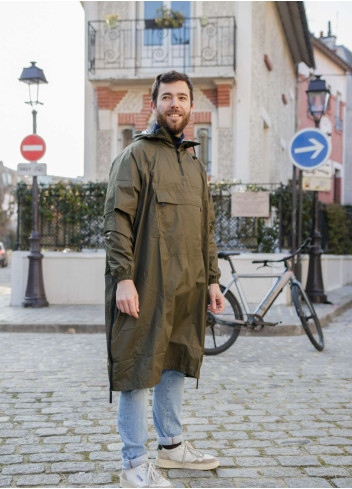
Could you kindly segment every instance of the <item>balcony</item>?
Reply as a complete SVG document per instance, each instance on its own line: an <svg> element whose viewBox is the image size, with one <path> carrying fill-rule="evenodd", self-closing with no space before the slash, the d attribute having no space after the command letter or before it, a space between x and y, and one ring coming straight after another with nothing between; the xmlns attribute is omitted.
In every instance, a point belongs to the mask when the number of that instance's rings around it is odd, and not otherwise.
<svg viewBox="0 0 352 489"><path fill-rule="evenodd" d="M116 22L116 27L110 29L104 21L88 21L88 76L90 80L142 78L173 69L206 77L234 76L235 66L235 55L236 25L234 17L205 17L201 18L187 18L181 28L158 28L153 19L147 20L122 20Z"/></svg>

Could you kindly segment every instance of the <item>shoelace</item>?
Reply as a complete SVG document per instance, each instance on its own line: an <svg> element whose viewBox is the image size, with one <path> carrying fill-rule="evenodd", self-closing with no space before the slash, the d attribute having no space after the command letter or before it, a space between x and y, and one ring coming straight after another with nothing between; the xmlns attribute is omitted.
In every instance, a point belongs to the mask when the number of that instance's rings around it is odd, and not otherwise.
<svg viewBox="0 0 352 489"><path fill-rule="evenodd" d="M184 450L182 463L184 463L186 458L187 451L188 451L193 455L196 457L203 458L203 457L202 453L193 447L190 442L186 441L184 441L183 444L185 448Z"/></svg>
<svg viewBox="0 0 352 489"><path fill-rule="evenodd" d="M164 478L156 468L154 463L150 462L145 464L143 464L145 469L147 472L147 484L148 488L151 480L152 480L155 482L159 482L163 480ZM148 470L146 466L146 465L148 464Z"/></svg>

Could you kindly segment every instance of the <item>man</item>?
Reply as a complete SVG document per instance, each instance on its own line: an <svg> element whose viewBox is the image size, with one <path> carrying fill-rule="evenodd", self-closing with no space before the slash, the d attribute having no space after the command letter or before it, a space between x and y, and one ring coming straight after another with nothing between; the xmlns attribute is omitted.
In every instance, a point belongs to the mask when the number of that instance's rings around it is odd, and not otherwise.
<svg viewBox="0 0 352 489"><path fill-rule="evenodd" d="M198 379L202 360L205 329L205 315L208 293L210 301L209 309L215 313L221 312L225 302L218 286L219 273L213 231L214 214L205 171L200 161L187 150L198 144L184 140L183 130L189 121L193 106L193 86L187 75L172 71L158 76L153 84L151 105L156 118L153 130L134 137L133 143L124 150L112 165L106 199L104 228L107 252L106 281L106 317L110 390L120 391L118 414L118 429L123 442L120 481L121 487L173 487L149 461L145 445L148 433L147 416L148 388L154 387L153 417L159 443L156 465L166 468L212 469L218 466L218 460L195 450L189 442L183 442L180 415L185 376Z"/></svg>

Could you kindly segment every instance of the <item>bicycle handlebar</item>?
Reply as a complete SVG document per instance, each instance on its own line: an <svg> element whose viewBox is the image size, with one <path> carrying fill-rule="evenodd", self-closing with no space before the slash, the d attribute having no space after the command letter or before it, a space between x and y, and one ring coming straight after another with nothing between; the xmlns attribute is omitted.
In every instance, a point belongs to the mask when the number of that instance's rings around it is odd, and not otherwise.
<svg viewBox="0 0 352 489"><path fill-rule="evenodd" d="M268 263L273 263L286 262L286 261L291 259L302 252L303 250L311 240L309 236L302 244L298 250L297 250L292 254L284 257L284 258L277 260L255 260L251 262L254 264L262 264L266 267Z"/></svg>

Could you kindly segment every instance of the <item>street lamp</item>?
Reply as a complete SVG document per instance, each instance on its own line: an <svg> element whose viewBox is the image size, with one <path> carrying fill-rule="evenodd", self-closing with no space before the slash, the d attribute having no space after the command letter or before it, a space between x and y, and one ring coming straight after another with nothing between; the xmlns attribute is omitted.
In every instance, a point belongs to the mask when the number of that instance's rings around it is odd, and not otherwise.
<svg viewBox="0 0 352 489"><path fill-rule="evenodd" d="M327 302L327 297L324 291L321 264L321 257L322 253L321 244L321 234L319 231L319 212L318 191L313 191L313 226L311 239L312 245L309 254L309 265L307 282L306 287L306 292L313 303L322 303ZM307 92L308 102L308 109L314 121L316 128L319 128L320 121L326 110L328 103L330 92L326 85L325 80L322 80L320 75L316 75L315 79L310 80Z"/></svg>
<svg viewBox="0 0 352 489"><path fill-rule="evenodd" d="M42 269L42 262L43 256L40 251L40 236L38 230L38 187L37 176L33 176L32 191L32 230L29 239L30 243L29 266L27 285L23 306L37 308L49 306L45 293ZM29 89L29 101L25 102L32 107L39 105L44 105L38 100L39 90L39 84L48 83L42 70L36 66L36 62L31 62L31 66L23 69L22 74L18 80L28 85ZM36 122L37 111L33 108L32 112L33 124L33 134L36 134L37 127Z"/></svg>
<svg viewBox="0 0 352 489"><path fill-rule="evenodd" d="M319 128L321 118L325 114L329 99L330 94L330 90L326 86L326 81L321 79L321 75L316 75L315 79L310 80L307 92L308 101L308 108L309 112L313 118L315 123L315 127Z"/></svg>

